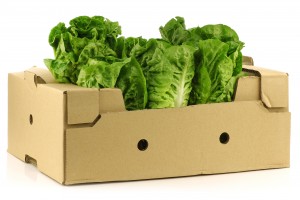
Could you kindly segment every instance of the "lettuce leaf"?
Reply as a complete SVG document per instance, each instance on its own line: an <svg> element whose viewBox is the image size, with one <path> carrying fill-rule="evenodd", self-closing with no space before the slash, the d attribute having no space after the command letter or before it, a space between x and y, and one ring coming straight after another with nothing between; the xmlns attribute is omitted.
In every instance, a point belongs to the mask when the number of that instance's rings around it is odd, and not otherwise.
<svg viewBox="0 0 300 200"><path fill-rule="evenodd" d="M148 98L146 84L146 80L143 73L140 63L137 61L136 56L142 54L146 50L145 47L147 40L141 37L135 38L131 37L127 38L123 37L119 37L115 46L115 50L119 58L124 58L122 59L130 58L130 62L129 62L122 68L116 84L116 87L122 90L122 92L125 104L127 110L133 110L144 109L146 106Z"/></svg>
<svg viewBox="0 0 300 200"><path fill-rule="evenodd" d="M148 97L147 93L146 80L143 74L143 73L142 69L140 65L137 61L135 57L131 57L129 62L122 68L119 76L117 82L116 87L121 89L123 94L125 105L127 110L132 110L145 109L147 103Z"/></svg>
<svg viewBox="0 0 300 200"><path fill-rule="evenodd" d="M241 50L243 47L244 43L240 41L238 36L236 32L228 26L226 25L221 24L218 24L214 25L207 25L200 28L200 27L193 28L189 30L190 34L191 37L188 39L187 43L192 44L196 44L196 46L198 45L198 41L203 40L213 39L217 39L227 44L228 44L229 48L227 54L233 62L234 70L233 74L234 76L239 74L242 70L242 55Z"/></svg>
<svg viewBox="0 0 300 200"><path fill-rule="evenodd" d="M193 47L185 45L179 46L172 46L162 50L157 47L151 61L148 62L149 68L147 79L147 85L149 98L148 103L148 108L164 108L183 107L188 105L189 95L192 89L191 84L194 74L194 57L193 55L195 50Z"/></svg>
<svg viewBox="0 0 300 200"><path fill-rule="evenodd" d="M195 55L197 57L195 70L195 74L192 85L193 89L190 97L189 104L200 104L216 102L227 102L232 100L232 96L234 92L235 83L238 77L239 76L233 76L234 69L234 65L232 59L228 55L229 45L223 42L218 39L210 39L206 40L199 40L199 47Z"/></svg>
<svg viewBox="0 0 300 200"><path fill-rule="evenodd" d="M116 84L116 82L119 76L122 67L130 61L130 59L127 59L121 62L114 62L111 64L107 62L94 59L90 58L87 63L87 64L82 67L78 76L77 85L85 87L94 88L114 88Z"/></svg>

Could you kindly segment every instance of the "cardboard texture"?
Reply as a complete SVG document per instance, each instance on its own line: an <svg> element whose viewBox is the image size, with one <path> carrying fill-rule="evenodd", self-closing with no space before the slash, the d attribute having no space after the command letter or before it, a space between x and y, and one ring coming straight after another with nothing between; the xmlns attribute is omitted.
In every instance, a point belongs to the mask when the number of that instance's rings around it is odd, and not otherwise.
<svg viewBox="0 0 300 200"><path fill-rule="evenodd" d="M254 60L245 58L244 70L249 72L250 76L240 78L238 82L234 102L189 106L182 108L163 109L132 111L126 111L121 91L117 89L88 89L73 85L55 83L51 75L47 70L32 68L24 72L8 74L8 152L25 162L33 164L43 173L64 185L94 182L121 181L222 173L289 167L290 135L290 113L288 109L288 77L286 73L279 72L251 66Z"/></svg>

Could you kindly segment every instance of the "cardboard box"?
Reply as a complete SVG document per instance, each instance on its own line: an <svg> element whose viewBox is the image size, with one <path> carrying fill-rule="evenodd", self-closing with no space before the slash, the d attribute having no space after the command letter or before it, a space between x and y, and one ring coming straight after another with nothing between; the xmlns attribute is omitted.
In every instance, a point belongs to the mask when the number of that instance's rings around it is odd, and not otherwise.
<svg viewBox="0 0 300 200"><path fill-rule="evenodd" d="M245 65L244 70L249 72L251 76L240 78L238 82L234 102L189 106L182 108L159 109L135 111L126 111L120 89L89 89L69 84L59 84L54 81L51 75L47 70L32 68L24 72L8 74L8 152L25 162L33 164L43 173L60 183L67 185L80 183L135 180L222 173L289 167L290 133L290 114L288 106L288 75L284 73ZM250 64L253 60L247 59Z"/></svg>

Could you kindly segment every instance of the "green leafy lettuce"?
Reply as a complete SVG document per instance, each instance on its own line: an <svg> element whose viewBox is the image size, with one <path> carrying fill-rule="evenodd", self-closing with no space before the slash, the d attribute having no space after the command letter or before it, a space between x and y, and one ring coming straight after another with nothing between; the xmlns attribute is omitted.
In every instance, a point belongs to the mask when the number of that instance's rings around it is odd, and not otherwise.
<svg viewBox="0 0 300 200"><path fill-rule="evenodd" d="M90 88L118 88L122 90L125 104L127 110L182 107L192 104L197 104L219 102L227 102L232 100L237 79L242 75L242 55L241 50L244 44L239 38L236 32L228 26L220 24L186 29L184 18L176 17L159 28L161 38L147 40L141 37L121 37L121 28L117 22L113 22L101 16L89 17L85 15L72 19L68 28L64 23L60 23L51 30L48 41L54 52L55 59L45 59L44 62L57 81L63 83L71 83Z"/></svg>
<svg viewBox="0 0 300 200"><path fill-rule="evenodd" d="M199 39L197 46L197 51L195 54L196 59L195 75L192 86L193 88L190 99L190 104L221 102L227 102L232 101L232 96L233 96L237 79L242 75L242 55L241 50L243 47L244 43L240 41L235 31L226 25L219 24L217 25L208 25L201 28L198 27L189 31L193 32L194 37ZM193 39L188 40L193 42Z"/></svg>
<svg viewBox="0 0 300 200"><path fill-rule="evenodd" d="M226 102L231 101L234 92L236 81L242 75L242 55L241 50L243 47L244 43L240 41L236 32L228 26L222 24L212 25L208 25L201 27L196 27L186 30L183 18L177 16L175 19L171 19L164 27L160 27L160 31L163 39L174 45L187 45L192 46L197 49L194 55L195 63L195 75L192 84L192 89L189 101L189 104L211 103L216 102Z"/></svg>
<svg viewBox="0 0 300 200"><path fill-rule="evenodd" d="M111 49L116 43L118 35L121 34L121 28L117 22L113 22L100 16L89 17L85 16L81 16L70 20L70 26L67 28L64 23L60 23L51 30L48 40L54 51L55 59L46 59L43 61L58 82L67 83L72 83L76 84L81 68L87 68L85 66L95 62L89 62L89 57L92 56L94 60L106 62L108 61L113 62L118 61L116 58L116 53ZM104 72L112 72L107 70ZM110 76L110 73L105 76Z"/></svg>
<svg viewBox="0 0 300 200"><path fill-rule="evenodd" d="M118 37L121 33L121 28L117 22L113 22L101 16L88 17L86 16L81 16L70 20L70 27L66 27L64 23L60 23L51 30L49 37L49 44L53 47L55 59L45 59L44 62L57 81L63 83L72 83L80 86L92 88L112 88L117 87L122 90L127 110L145 109L147 101L147 95L146 82L140 65L136 60L134 56L131 56L132 52L141 45L146 44L146 40L142 38L130 38Z"/></svg>

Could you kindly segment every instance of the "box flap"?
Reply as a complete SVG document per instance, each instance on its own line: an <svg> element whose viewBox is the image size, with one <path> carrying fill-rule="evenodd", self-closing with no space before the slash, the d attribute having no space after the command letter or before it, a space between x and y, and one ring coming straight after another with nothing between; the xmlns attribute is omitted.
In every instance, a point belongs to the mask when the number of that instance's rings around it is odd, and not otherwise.
<svg viewBox="0 0 300 200"><path fill-rule="evenodd" d="M32 67L24 72L24 78L31 89L36 89L38 84L47 84L47 87L52 88L66 94L67 99L66 103L67 113L67 124L71 125L78 124L89 124L94 122L98 117L101 113L112 112L126 111L123 98L122 93L120 89L108 89L85 88L71 84L58 84L53 77L49 70L35 67Z"/></svg>
<svg viewBox="0 0 300 200"><path fill-rule="evenodd" d="M67 121L69 125L78 124L92 123L96 122L99 115L104 113L111 112L119 112L126 111L121 90L119 89L113 89L107 88L98 90L94 88L86 88L74 87L76 88L71 87L72 89L66 91L67 95Z"/></svg>
<svg viewBox="0 0 300 200"><path fill-rule="evenodd" d="M73 90L67 91L67 118L68 124L76 124L91 123L98 117L99 113L99 91L98 89L94 89L82 88L82 90Z"/></svg>
<svg viewBox="0 0 300 200"><path fill-rule="evenodd" d="M99 108L99 113L114 112L119 112L126 111L124 101L121 90L116 88L112 89L110 88L106 88L104 89L100 89L99 94L100 103Z"/></svg>
<svg viewBox="0 0 300 200"><path fill-rule="evenodd" d="M261 100L260 93L260 77L256 76L243 76L245 77L240 77L237 82L237 86L234 98L234 101L246 101Z"/></svg>
<svg viewBox="0 0 300 200"><path fill-rule="evenodd" d="M288 106L288 75L285 73L267 69L253 66L249 66L245 65L243 67L245 71L253 72L258 74L260 77L260 94L262 102L264 103L266 107L271 108L287 108Z"/></svg>
<svg viewBox="0 0 300 200"><path fill-rule="evenodd" d="M54 78L49 70L35 67L32 67L24 72L24 78L25 80L29 80L29 84L32 84L31 87L34 86L36 87L37 84L53 83L57 83L56 82Z"/></svg>
<svg viewBox="0 0 300 200"><path fill-rule="evenodd" d="M243 56L243 60L242 61L243 65L248 65L253 66L254 65L254 61L252 57L247 56Z"/></svg>

